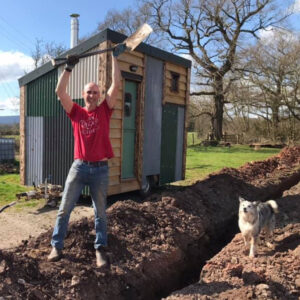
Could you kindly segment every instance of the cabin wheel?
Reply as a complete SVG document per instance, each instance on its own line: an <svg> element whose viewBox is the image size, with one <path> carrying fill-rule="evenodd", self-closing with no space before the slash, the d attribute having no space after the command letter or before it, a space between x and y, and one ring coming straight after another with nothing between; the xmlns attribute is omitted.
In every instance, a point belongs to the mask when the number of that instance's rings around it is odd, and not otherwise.
<svg viewBox="0 0 300 300"><path fill-rule="evenodd" d="M144 198L145 198L151 194L152 189L155 184L155 182L153 176L147 176L146 178L146 182L142 187L140 190L140 195Z"/></svg>

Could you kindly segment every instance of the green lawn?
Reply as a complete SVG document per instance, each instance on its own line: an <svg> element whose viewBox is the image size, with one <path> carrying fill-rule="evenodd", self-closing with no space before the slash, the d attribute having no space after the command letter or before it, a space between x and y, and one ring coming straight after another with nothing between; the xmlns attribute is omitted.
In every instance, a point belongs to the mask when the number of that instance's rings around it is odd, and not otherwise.
<svg viewBox="0 0 300 300"><path fill-rule="evenodd" d="M218 171L225 167L230 167L237 168L243 165L247 162L253 161L264 160L269 157L275 155L280 152L280 149L264 148L259 149L261 150L255 150L247 146L232 146L231 148L223 147L206 147L198 145L194 146L189 146L187 150L186 171L186 181L192 181L204 178L204 177L213 172Z"/></svg>
<svg viewBox="0 0 300 300"><path fill-rule="evenodd" d="M0 208L5 205L17 200L16 195L18 193L27 191L32 189L32 187L25 187L21 185L20 184L20 178L19 174L8 174L6 175L0 175ZM16 207L25 207L35 206L36 201L38 200L31 200L29 201L21 201Z"/></svg>

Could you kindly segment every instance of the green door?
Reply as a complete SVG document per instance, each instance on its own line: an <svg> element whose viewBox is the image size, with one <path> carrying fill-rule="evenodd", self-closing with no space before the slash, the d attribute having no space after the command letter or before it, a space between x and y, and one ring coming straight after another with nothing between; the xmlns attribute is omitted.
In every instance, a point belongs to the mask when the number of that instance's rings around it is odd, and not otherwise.
<svg viewBox="0 0 300 300"><path fill-rule="evenodd" d="M160 177L160 184L170 183L175 181L176 157L177 133L177 120L178 110L176 105L170 104L166 104L163 106L162 117L162 122L161 145L161 154Z"/></svg>
<svg viewBox="0 0 300 300"><path fill-rule="evenodd" d="M138 83L131 81L126 80L125 83L124 108L123 123L123 134L122 157L122 179L131 178L135 178L134 166L135 146L136 124L135 126L136 120L136 107L137 91L137 87Z"/></svg>

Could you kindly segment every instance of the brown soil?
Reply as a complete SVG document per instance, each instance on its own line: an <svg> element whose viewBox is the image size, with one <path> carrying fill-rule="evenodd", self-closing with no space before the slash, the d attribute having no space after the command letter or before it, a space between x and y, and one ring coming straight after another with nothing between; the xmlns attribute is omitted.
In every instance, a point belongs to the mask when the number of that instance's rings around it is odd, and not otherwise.
<svg viewBox="0 0 300 300"><path fill-rule="evenodd" d="M228 245L219 253L207 262L203 268L198 282L174 293L165 299L171 300L206 299L228 299L280 299L284 300L293 299L300 299L300 183L284 193L283 197L276 200L279 205L280 213L277 215L276 226L273 237L273 243L274 249L267 248L262 238L258 248L258 255L254 259L248 258L249 249L246 250L241 234L239 232Z"/></svg>
<svg viewBox="0 0 300 300"><path fill-rule="evenodd" d="M69 233L66 239L63 259L55 263L45 261L50 249L51 229L13 249L6 251L0 251L0 295L6 299L159 299L166 296L176 289L182 288L189 283L198 281L202 266L201 282L172 294L169 299L298 299L299 294L299 228L299 188L295 187L287 192L278 200L280 208L275 236L275 249L271 251L263 246L259 247L258 257L250 260L247 256L239 233L223 250L204 265L237 231L238 196L240 195L250 200L263 200L281 197L282 193L298 183L300 179L300 147L285 148L279 155L265 161L248 164L239 169L226 169L182 190L153 195L141 204L130 200L117 202L108 209L109 231L109 245L106 251L110 264L106 269L96 269L93 245L94 235L92 217L74 221L69 228Z"/></svg>

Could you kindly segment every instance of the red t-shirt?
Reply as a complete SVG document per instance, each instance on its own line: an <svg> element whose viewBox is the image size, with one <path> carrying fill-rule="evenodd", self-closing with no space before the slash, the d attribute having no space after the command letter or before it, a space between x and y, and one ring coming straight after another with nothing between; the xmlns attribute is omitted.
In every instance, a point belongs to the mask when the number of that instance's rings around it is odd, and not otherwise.
<svg viewBox="0 0 300 300"><path fill-rule="evenodd" d="M80 106L76 103L74 103L70 113L68 115L72 122L74 138L74 159L80 159L93 162L102 160L106 158L108 159L114 156L109 137L109 123L113 110L109 108L106 99L96 109L90 112Z"/></svg>

